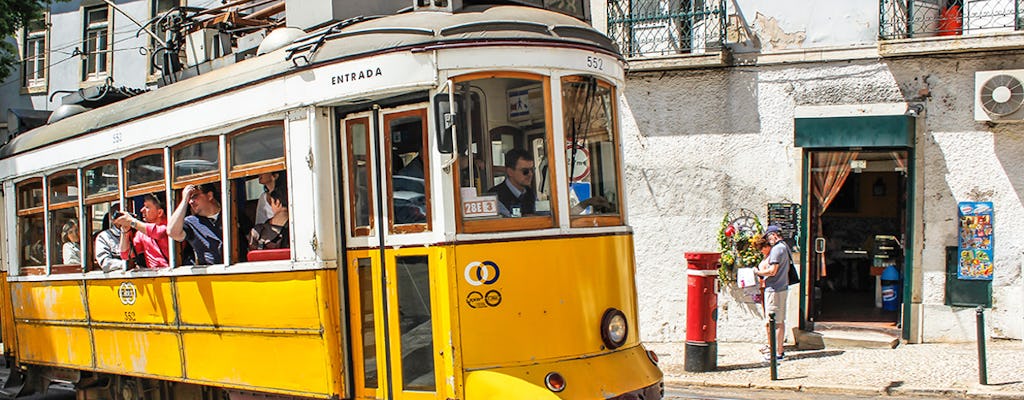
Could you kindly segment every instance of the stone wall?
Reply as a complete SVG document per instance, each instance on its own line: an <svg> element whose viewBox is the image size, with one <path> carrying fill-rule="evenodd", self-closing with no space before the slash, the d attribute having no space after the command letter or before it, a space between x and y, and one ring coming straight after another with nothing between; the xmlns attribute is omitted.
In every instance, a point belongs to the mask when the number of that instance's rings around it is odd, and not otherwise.
<svg viewBox="0 0 1024 400"><path fill-rule="evenodd" d="M987 314L991 336L1021 339L1024 334L1024 286L1021 275L1021 255L1024 250L1024 238L1015 228L1024 225L1024 125L1004 124L993 126L974 121L974 71L1004 69L1022 65L1024 56L958 56L849 60L826 62L629 73L622 101L624 146L630 221L635 230L641 330L642 340L658 342L682 341L685 337L686 281L684 251L717 251L716 236L724 212L739 208L752 209L763 219L767 202L801 200L801 149L793 147L794 115L799 106L922 103L926 110L919 119L916 153L916 269L913 301L922 303L914 317L920 332L911 333L923 341L963 341L974 339L973 309L945 307L945 246L956 245L956 202L986 200L995 202L996 279L993 283L994 308ZM760 340L763 334L756 308L739 302L726 292L720 297L719 340Z"/></svg>

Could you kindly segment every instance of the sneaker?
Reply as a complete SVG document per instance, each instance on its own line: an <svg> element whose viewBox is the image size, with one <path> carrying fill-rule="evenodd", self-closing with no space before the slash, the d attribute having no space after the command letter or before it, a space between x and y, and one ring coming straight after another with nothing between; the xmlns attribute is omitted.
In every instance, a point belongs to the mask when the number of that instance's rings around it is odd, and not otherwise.
<svg viewBox="0 0 1024 400"><path fill-rule="evenodd" d="M772 357L768 354L764 354L763 357L764 362L770 362ZM776 362L778 363L783 361L785 357L784 354L782 355L777 355L776 358Z"/></svg>

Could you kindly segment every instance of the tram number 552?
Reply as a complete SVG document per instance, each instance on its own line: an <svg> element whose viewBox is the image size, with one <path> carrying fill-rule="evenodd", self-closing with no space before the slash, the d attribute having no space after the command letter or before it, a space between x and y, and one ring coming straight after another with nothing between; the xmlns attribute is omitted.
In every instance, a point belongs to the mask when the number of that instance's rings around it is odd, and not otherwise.
<svg viewBox="0 0 1024 400"><path fill-rule="evenodd" d="M125 311L124 314L124 320L128 322L132 322L136 321L136 313L131 311Z"/></svg>
<svg viewBox="0 0 1024 400"><path fill-rule="evenodd" d="M586 64L588 68L599 70L603 70L603 60L600 58L592 56L588 56L586 59Z"/></svg>

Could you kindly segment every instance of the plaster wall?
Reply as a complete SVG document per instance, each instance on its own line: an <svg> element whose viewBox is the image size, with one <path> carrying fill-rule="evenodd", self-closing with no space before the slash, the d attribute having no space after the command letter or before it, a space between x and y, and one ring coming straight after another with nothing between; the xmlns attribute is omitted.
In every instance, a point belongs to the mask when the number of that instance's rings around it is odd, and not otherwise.
<svg viewBox="0 0 1024 400"><path fill-rule="evenodd" d="M1024 61L1022 56L1009 55L998 57L927 57L893 60L870 60L638 73L629 74L622 101L624 150L631 225L635 228L641 340L652 342L676 342L685 340L686 277L684 251L717 251L716 235L725 212L743 207L755 211L764 221L766 202L801 201L801 149L793 147L794 112L798 106L920 102L926 109L917 138L916 157L918 191L916 267L913 302L922 304L921 330L924 341L966 341L974 338L974 325L964 319L974 310L945 307L945 246L956 245L956 202L991 199L995 204L996 277L993 286L993 309L987 313L991 336L1020 339L1024 334L1024 294L1020 261L1024 247L1024 237L1014 231L1024 223L1024 125L1000 125L991 127L973 120L974 71L1009 68ZM719 297L718 339L725 341L762 341L764 336L758 308L738 301L735 293L727 289ZM800 301L792 289L790 304Z"/></svg>

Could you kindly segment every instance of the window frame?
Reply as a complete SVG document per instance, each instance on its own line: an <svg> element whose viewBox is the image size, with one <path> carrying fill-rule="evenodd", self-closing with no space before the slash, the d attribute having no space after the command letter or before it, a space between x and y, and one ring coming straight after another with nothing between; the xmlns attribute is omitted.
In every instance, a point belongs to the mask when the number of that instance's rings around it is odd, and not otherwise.
<svg viewBox="0 0 1024 400"><path fill-rule="evenodd" d="M85 51L81 66L81 81L85 83L101 81L112 75L113 48L112 37L112 25L113 20L111 7L105 3L82 5L80 9L82 25L82 45ZM103 50L96 50L89 48L90 34L103 30L103 36L105 45ZM89 17L89 13L103 8L106 12L106 20L102 23L91 23ZM92 57L97 58L91 62L96 66L96 71L89 71L89 64ZM101 54L105 54L102 65L103 71L99 71ZM97 43L102 35L96 34Z"/></svg>
<svg viewBox="0 0 1024 400"><path fill-rule="evenodd" d="M45 275L48 271L48 260L49 256L48 237L49 231L46 212L48 200L48 195L45 180L41 175L36 177L27 178L15 183L15 189L16 197L15 201L16 217L16 230L15 234L19 252L17 276L36 275ZM42 265L26 265L23 253L24 241L22 233L22 219L26 217L31 217L37 215L41 216L43 221L43 239L44 259ZM21 191L27 186L38 183L42 193L41 204L28 207L24 207L21 203Z"/></svg>
<svg viewBox="0 0 1024 400"><path fill-rule="evenodd" d="M86 208L102 203L119 202L122 210L127 209L122 202L121 195L123 191L122 182L119 175L118 180L117 191L94 194L89 194L85 186L85 171L107 165L112 165L118 170L118 159L108 159L94 162L82 168L83 189L81 198L82 200L82 214L87 215L85 212ZM97 270L101 270L100 266L96 263L95 255L95 240L87 240L82 246L82 256L84 260L87 256L86 271ZM80 221L81 226L85 229L86 237L92 239L98 232L91 231L91 217L88 224Z"/></svg>
<svg viewBox="0 0 1024 400"><path fill-rule="evenodd" d="M226 166L228 173L227 180L233 180L239 178L256 175L266 172L272 172L280 170L287 170L287 156L288 152L287 141L287 132L286 125L284 120L274 120L251 124L228 133L226 139L226 160L223 160ZM234 165L233 158L233 152L234 140L239 136L264 128L270 127L278 124L281 128L281 136L283 147L282 157L274 158L252 162L246 164Z"/></svg>
<svg viewBox="0 0 1024 400"><path fill-rule="evenodd" d="M42 29L38 30L31 30L32 23L39 21L36 20L26 23L22 30L22 40L21 47L24 57L22 61L22 89L23 93L41 93L46 91L48 87L49 70L50 20L50 13L47 9L41 17L42 25ZM33 47L29 45L41 41L42 45L41 54L37 53L33 56L29 57L29 49ZM34 65L30 68L30 64L37 63L41 57L42 65L41 69L36 69ZM42 75L29 78L29 74L38 75Z"/></svg>
<svg viewBox="0 0 1024 400"><path fill-rule="evenodd" d="M79 264L65 264L61 259L59 263L52 255L49 259L50 270L48 275L83 272L82 265L85 255L83 251L85 238L82 234L83 229L82 214L82 207L83 193L78 168L74 168L56 171L45 176L45 190L48 201L46 207L46 224L50 226L49 235L57 235L56 225L52 225L56 220L55 213L64 210L74 210L74 216L78 226L80 260ZM53 180L67 176L71 174L75 179L75 185L79 187L79 194L75 199L57 203L52 202L53 191ZM53 248L46 246L47 251L61 252L62 244L53 243ZM47 242L54 239L48 236Z"/></svg>
<svg viewBox="0 0 1024 400"><path fill-rule="evenodd" d="M237 129L225 134L225 142L224 156L217 173L216 178L221 179L220 171L226 171L225 178L229 192L232 188L232 181L249 178L265 173L280 172L287 174L287 158L288 154L286 120L275 120L253 123ZM280 125L281 130L282 156L233 166L233 143L236 138L257 130ZM231 260L231 264L242 263L242 243L248 237L239 234L238 230L229 228L225 223L224 228L231 237L230 243L225 239L225 245L230 245L230 249L225 252L225 261ZM236 209L235 193L222 193L222 211L225 207L230 210L231 226L239 226L238 217L242 212ZM292 229L294 218L289 215L288 226L290 241L288 248L293 249L294 238ZM246 260L245 263L275 263L281 260L255 261ZM290 198L291 187L285 187ZM291 210L291 201L289 201L289 210ZM293 251L290 259L294 259ZM199 182L198 178L195 182L187 182L192 183ZM225 205L225 199L229 204Z"/></svg>
<svg viewBox="0 0 1024 400"><path fill-rule="evenodd" d="M454 191L453 196L455 212L456 228L458 233L489 233L532 230L554 228L558 227L561 210L561 204L559 195L560 183L557 179L557 168L549 168L547 180L552 183L550 197L551 213L547 216L540 215L511 218L500 217L481 220L466 220L463 215L463 210L461 196L461 168L457 160L452 174ZM553 126L551 82L551 76L524 72L498 71L471 73L450 78L454 84L485 79L506 78L539 81L543 92L546 148L546 155L552 163L556 160L554 150L556 144ZM481 119L487 120L486 112ZM493 153L491 163L495 162ZM489 131L482 134L488 135Z"/></svg>
<svg viewBox="0 0 1024 400"><path fill-rule="evenodd" d="M166 156L163 149L150 149L134 153L124 158L123 166L121 172L124 177L124 198L130 198L149 193L157 192L165 190L165 185L167 177L166 162ZM163 176L159 181L150 181L130 186L128 181L130 164L133 160L148 156L158 153L162 158Z"/></svg>
<svg viewBox="0 0 1024 400"><path fill-rule="evenodd" d="M170 173L171 179L171 188L175 190L181 189L190 184L200 184L219 180L222 166L222 160L220 160L219 135L200 137L181 142L171 147L171 169ZM175 162L178 161L176 157L176 152L182 149L204 142L213 142L217 148L217 165L214 170L181 176L177 176ZM211 177L216 179L210 179Z"/></svg>
<svg viewBox="0 0 1024 400"><path fill-rule="evenodd" d="M380 119L382 124L381 131L385 139L382 148L389 153L384 159L384 173L385 179L389 179L386 190L387 208L388 232L394 234L403 234L427 232L432 231L432 220L433 216L432 207L430 173L430 165L429 126L427 107L419 107L383 114ZM421 130L421 149L420 158L423 164L425 205L426 214L424 223L395 224L393 181L394 173L390 152L392 146L391 131L388 123L393 120L413 116L420 116L422 121Z"/></svg>
<svg viewBox="0 0 1024 400"><path fill-rule="evenodd" d="M561 89L568 82L582 82L584 76L589 76L595 79L599 87L608 88L611 101L611 112L609 124L612 131L613 142L615 149L615 160L616 164L614 170L619 199L616 204L617 212L613 214L589 215L573 215L569 209L570 227L575 228L605 226L618 226L624 224L623 194L624 186L622 175L623 171L620 130L618 124L618 116L617 93L615 85L597 76L582 74L560 76ZM564 119L566 115L566 104L564 96L561 92L562 100L563 135L568 133L565 128ZM572 177L566 176L568 182ZM570 140L566 138L566 144Z"/></svg>
<svg viewBox="0 0 1024 400"><path fill-rule="evenodd" d="M341 120L344 124L344 132L346 144L346 170L344 176L347 181L349 208L349 234L353 237L366 237L371 236L376 222L375 217L376 212L374 176L372 172L375 168L373 145L374 136L371 116L360 116L349 119ZM366 164L367 184L368 226L357 226L357 186L353 136L351 126L362 122L366 127L366 152L367 157Z"/></svg>

